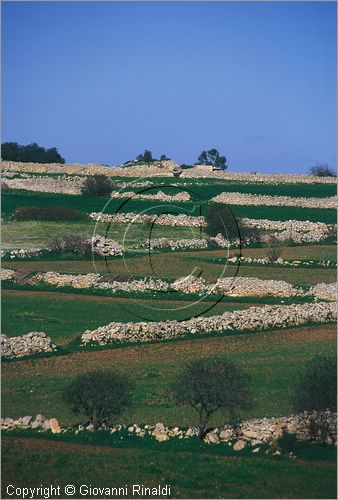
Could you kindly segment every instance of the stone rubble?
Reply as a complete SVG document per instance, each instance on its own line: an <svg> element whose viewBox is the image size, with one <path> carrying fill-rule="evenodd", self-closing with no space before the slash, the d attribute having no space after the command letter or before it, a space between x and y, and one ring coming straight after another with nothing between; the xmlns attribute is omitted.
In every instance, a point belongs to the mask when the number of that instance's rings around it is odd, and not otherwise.
<svg viewBox="0 0 338 500"><path fill-rule="evenodd" d="M134 199L155 200L171 202L183 202L190 201L191 198L189 193L185 191L180 192L176 194L172 195L165 194L163 191L159 191L155 194L139 194L133 191L120 191L114 191L110 194L112 198L127 198Z"/></svg>
<svg viewBox="0 0 338 500"><path fill-rule="evenodd" d="M36 192L55 193L77 195L81 194L81 190L84 180L83 178L75 176L63 176L58 178L46 176L31 176L28 178L22 178L6 179L6 182L9 188L27 190Z"/></svg>
<svg viewBox="0 0 338 500"><path fill-rule="evenodd" d="M327 238L332 225L328 225L324 223L297 220L279 221L264 219L256 219L242 218L246 227L253 227L265 231L270 231L274 230L276 232L261 236L262 240L267 240L272 236L282 240L292 240L295 242L316 242ZM91 212L89 217L98 222L135 223L153 222L157 225L170 226L193 227L205 227L205 220L203 216L189 216L184 214L174 215L165 214L161 215L152 215L132 213L126 213L106 214L98 212Z"/></svg>
<svg viewBox="0 0 338 500"><path fill-rule="evenodd" d="M336 303L332 302L311 303L284 305L265 305L261 307L254 306L244 310L226 312L222 315L207 317L198 317L183 321L137 322L131 323L114 322L93 330L86 330L80 338L83 345L99 343L101 345L123 342L143 342L181 337L185 335L197 335L203 333L222 333L251 330L255 331L278 328L283 328L311 323L321 323L332 322L336 320Z"/></svg>
<svg viewBox="0 0 338 500"><path fill-rule="evenodd" d="M274 443L285 431L296 435L297 439L304 441L314 439L309 433L309 424L311 420L323 421L323 416L328 424L328 431L327 444L337 444L337 414L329 411L323 411L319 412L313 411L285 417L277 417L247 420L237 423L236 427L229 425L209 430L204 439L204 443L217 445L224 443L230 444L235 451L239 451L250 445L255 453L259 445ZM112 433L123 432L140 437L151 436L159 442L163 442L173 438L184 439L196 438L198 434L198 429L193 427L188 428L170 427L158 422L156 425L120 424L113 427L105 426L101 428ZM36 429L41 432L46 431L56 433L73 431L77 434L86 430L93 431L93 425L80 424L75 427L61 427L56 418L48 419L41 415L37 415L33 421L33 416L27 416L16 419L6 418L1 418L1 430L11 430L16 428L27 429Z"/></svg>
<svg viewBox="0 0 338 500"><path fill-rule="evenodd" d="M98 222L137 223L154 222L156 225L186 227L198 227L205 226L205 222L204 217L200 216L195 217L182 214L175 215L167 214L162 214L158 215L154 214L149 215L145 214L128 212L122 213L107 214L100 212L93 212L89 214L90 218Z"/></svg>
<svg viewBox="0 0 338 500"><path fill-rule="evenodd" d="M51 340L44 332L31 332L21 336L13 337L9 337L3 334L0 335L1 341L1 356L7 358L16 358L42 352L51 352L56 349L56 347Z"/></svg>
<svg viewBox="0 0 338 500"><path fill-rule="evenodd" d="M325 260L315 261L311 260L307 261L303 261L295 260L291 261L285 260L280 256L275 262L271 263L268 258L269 257L259 258L245 257L241 256L241 257L234 256L228 258L227 261L228 263L235 264L240 262L242 263L251 264L272 265L298 267L301 265L310 266L317 265L315 266L330 267L337 267L337 263L329 260Z"/></svg>
<svg viewBox="0 0 338 500"><path fill-rule="evenodd" d="M239 205L262 206L290 206L306 208L330 208L335 209L337 205L337 197L335 196L325 198L297 197L261 195L233 192L223 192L210 200L216 203L222 203L230 205Z"/></svg>
<svg viewBox="0 0 338 500"><path fill-rule="evenodd" d="M110 239L97 235L95 235L91 240L92 250L93 252L103 256L118 256L123 254L123 247L119 243L114 240Z"/></svg>
<svg viewBox="0 0 338 500"><path fill-rule="evenodd" d="M137 166L106 166L98 164L50 164L24 163L8 161L3 161L3 171L10 172L42 173L46 174L53 173L75 175L92 175L101 174L110 176L129 177L133 178L144 177L172 177L172 170L177 164L172 161L158 162L154 164L148 164ZM233 181L276 184L312 183L323 184L336 184L336 177L320 177L304 174L268 174L244 172L212 171L203 171L197 168L183 169L181 178L210 178Z"/></svg>
<svg viewBox="0 0 338 500"><path fill-rule="evenodd" d="M105 276L97 273L79 274L63 274L50 271L45 273L41 272L34 275L34 284L43 282L56 287L71 287L79 289L110 290L112 294L119 291L128 292L137 292L142 293L146 291L166 292L173 291L190 294L223 294L229 297L261 297L268 296L277 297L312 296L317 299L322 300L335 301L337 292L336 283L319 283L308 290L294 286L284 280L263 280L258 278L242 277L220 278L214 283L207 282L202 278L191 275L178 278L173 282L163 279L155 279L148 277L137 279L131 279L127 281L111 280L105 281ZM15 271L7 268L0 268L1 280L15 280Z"/></svg>
<svg viewBox="0 0 338 500"><path fill-rule="evenodd" d="M319 283L309 288L308 295L312 295L315 297L320 300L334 301L337 300L337 284L335 283Z"/></svg>

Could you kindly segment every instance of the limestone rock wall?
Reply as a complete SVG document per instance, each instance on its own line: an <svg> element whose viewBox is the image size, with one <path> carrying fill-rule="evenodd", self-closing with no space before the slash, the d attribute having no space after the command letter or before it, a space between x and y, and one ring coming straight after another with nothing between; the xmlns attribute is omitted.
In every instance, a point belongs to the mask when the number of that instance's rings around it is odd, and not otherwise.
<svg viewBox="0 0 338 500"><path fill-rule="evenodd" d="M303 325L309 323L322 323L336 321L336 303L319 302L315 303L294 304L285 306L277 305L267 305L260 307L252 307L245 310L226 312L222 315L207 317L199 317L180 322L176 321L126 323L114 322L93 330L86 330L81 337L82 344L92 344L98 343L102 345L118 342L130 342L160 340L180 337L186 335L197 335L201 333L219 333L250 330L262 330L272 328L282 328L290 326Z"/></svg>
<svg viewBox="0 0 338 500"><path fill-rule="evenodd" d="M20 357L32 354L43 352L52 352L56 347L51 341L50 337L47 337L45 333L41 332L31 332L25 335L14 337L9 337L5 335L1 335L1 356L7 358Z"/></svg>

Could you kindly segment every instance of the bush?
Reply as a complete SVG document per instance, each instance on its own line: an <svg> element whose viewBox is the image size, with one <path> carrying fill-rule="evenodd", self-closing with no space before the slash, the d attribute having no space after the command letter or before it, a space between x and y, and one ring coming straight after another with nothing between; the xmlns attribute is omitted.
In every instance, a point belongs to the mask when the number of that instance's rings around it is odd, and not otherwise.
<svg viewBox="0 0 338 500"><path fill-rule="evenodd" d="M336 174L333 169L332 169L327 165L329 164L320 164L310 168L310 174L315 176L322 177L334 177L337 175Z"/></svg>
<svg viewBox="0 0 338 500"><path fill-rule="evenodd" d="M277 446L282 452L287 453L293 452L297 447L299 443L298 442L296 434L288 432L287 430L283 430L283 432L281 436L277 439Z"/></svg>
<svg viewBox="0 0 338 500"><path fill-rule="evenodd" d="M205 215L206 226L205 231L210 236L215 236L220 233L227 241L234 241L238 240L243 241L247 239L251 239L255 241L259 241L261 237L260 232L258 228L252 228L245 226L241 217L236 216L226 204L216 203L210 206Z"/></svg>
<svg viewBox="0 0 338 500"><path fill-rule="evenodd" d="M1 185L1 193L3 193L8 192L10 188L9 187L7 183L3 181L2 180L0 187Z"/></svg>
<svg viewBox="0 0 338 500"><path fill-rule="evenodd" d="M205 230L209 236L215 236L220 233L228 240L235 240L240 238L240 229L241 223L240 219L236 219L233 213L227 205L217 203L210 206L205 215L206 226Z"/></svg>
<svg viewBox="0 0 338 500"><path fill-rule="evenodd" d="M17 220L77 220L85 218L85 214L78 210L57 206L52 207L43 208L29 207L19 207L15 210L13 214L13 218Z"/></svg>
<svg viewBox="0 0 338 500"><path fill-rule="evenodd" d="M335 355L318 355L311 360L297 382L293 396L293 402L294 408L298 411L325 410L336 411L337 393L337 359Z"/></svg>
<svg viewBox="0 0 338 500"><path fill-rule="evenodd" d="M95 175L86 178L82 187L81 191L83 195L104 196L110 196L113 190L114 185L111 179L104 175Z"/></svg>
<svg viewBox="0 0 338 500"><path fill-rule="evenodd" d="M67 234L62 237L58 237L52 240L49 247L53 252L61 253L62 252L71 252L77 254L91 255L92 251L92 246L90 242L84 239L77 235Z"/></svg>
<svg viewBox="0 0 338 500"><path fill-rule="evenodd" d="M197 360L189 363L176 377L171 386L171 395L176 404L181 405L189 405L198 413L199 417L198 421L199 437L201 440L205 436L208 423L215 412L220 411L227 417L234 421L238 416L238 410L249 407L250 403L249 390L249 378L245 371L230 361L226 359L218 357L213 357Z"/></svg>
<svg viewBox="0 0 338 500"><path fill-rule="evenodd" d="M274 236L272 236L267 240L266 244L265 251L266 256L270 262L276 262L279 257L281 257L283 245L283 242L279 239Z"/></svg>
<svg viewBox="0 0 338 500"><path fill-rule="evenodd" d="M89 419L95 430L101 426L113 424L113 420L123 412L132 402L132 395L134 387L128 376L115 371L93 371L78 376L69 384L64 393L64 400L68 403L75 414L84 413Z"/></svg>

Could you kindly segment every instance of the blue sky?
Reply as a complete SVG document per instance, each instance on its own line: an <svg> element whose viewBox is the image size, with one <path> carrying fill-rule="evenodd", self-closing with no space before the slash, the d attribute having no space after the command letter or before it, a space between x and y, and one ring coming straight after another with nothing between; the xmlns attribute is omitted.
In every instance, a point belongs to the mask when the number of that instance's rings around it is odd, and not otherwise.
<svg viewBox="0 0 338 500"><path fill-rule="evenodd" d="M226 156L231 170L254 170L262 172L306 172L311 165L323 162L335 167L336 158L336 4L332 2L165 2L108 3L104 2L2 2L2 110L2 141L14 141L24 144L36 142L46 147L56 146L68 162L117 164L133 158L147 147L156 157L163 153L181 163L194 163L201 150L215 147Z"/></svg>

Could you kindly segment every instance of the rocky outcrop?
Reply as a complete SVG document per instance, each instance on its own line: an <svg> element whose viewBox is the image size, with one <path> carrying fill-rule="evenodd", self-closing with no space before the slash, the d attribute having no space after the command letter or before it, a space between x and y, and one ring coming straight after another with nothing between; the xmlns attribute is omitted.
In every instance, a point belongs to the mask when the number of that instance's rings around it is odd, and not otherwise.
<svg viewBox="0 0 338 500"><path fill-rule="evenodd" d="M312 323L323 323L336 321L336 303L319 302L315 303L294 304L285 306L279 305L267 305L260 307L252 307L245 310L226 312L220 316L198 317L183 321L174 321L126 323L114 322L91 331L87 330L82 334L81 339L82 344L97 344L103 345L111 343L161 340L180 337L187 335L197 335L203 333L225 333L249 330L255 331L273 328L281 328Z"/></svg>
<svg viewBox="0 0 338 500"><path fill-rule="evenodd" d="M15 358L43 352L51 352L57 348L52 342L50 338L46 336L46 334L42 332L31 332L25 335L14 337L8 337L5 335L1 335L1 356L5 358Z"/></svg>
<svg viewBox="0 0 338 500"><path fill-rule="evenodd" d="M330 208L335 209L337 205L337 198L336 196L325 198L304 198L299 197L299 198L284 196L277 196L261 195L233 192L223 192L210 200L216 203L222 203L230 205L269 206L292 206L306 208Z"/></svg>

